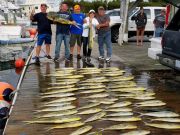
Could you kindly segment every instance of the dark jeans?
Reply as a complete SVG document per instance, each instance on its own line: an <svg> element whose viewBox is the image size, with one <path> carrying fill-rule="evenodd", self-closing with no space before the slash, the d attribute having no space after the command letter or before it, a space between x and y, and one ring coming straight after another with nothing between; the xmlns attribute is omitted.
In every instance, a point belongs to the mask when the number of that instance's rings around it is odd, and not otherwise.
<svg viewBox="0 0 180 135"><path fill-rule="evenodd" d="M91 55L92 49L89 49L88 46L88 39L89 41L88 37L83 37L83 56L88 57L92 56Z"/></svg>

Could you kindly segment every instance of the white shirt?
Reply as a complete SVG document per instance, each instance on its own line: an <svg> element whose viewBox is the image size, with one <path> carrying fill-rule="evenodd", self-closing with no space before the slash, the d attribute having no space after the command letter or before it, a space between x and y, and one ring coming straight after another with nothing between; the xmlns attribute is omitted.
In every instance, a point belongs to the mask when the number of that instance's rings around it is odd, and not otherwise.
<svg viewBox="0 0 180 135"><path fill-rule="evenodd" d="M87 22L83 24L83 31L82 36L84 37L88 37L89 33L89 27L90 21L89 17L87 17L85 18ZM96 32L95 28L96 30L96 27L99 23L96 18L93 18L92 20L93 30L92 28L93 36L94 39Z"/></svg>

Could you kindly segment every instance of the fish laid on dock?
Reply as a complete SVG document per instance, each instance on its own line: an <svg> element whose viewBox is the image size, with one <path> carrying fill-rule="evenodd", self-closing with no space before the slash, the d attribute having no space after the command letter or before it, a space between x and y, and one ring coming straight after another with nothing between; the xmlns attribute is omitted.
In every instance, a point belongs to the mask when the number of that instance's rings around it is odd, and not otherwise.
<svg viewBox="0 0 180 135"><path fill-rule="evenodd" d="M90 108L92 109L88 109L84 111L77 113L80 114L91 114L96 113L102 111L102 109L98 108Z"/></svg>
<svg viewBox="0 0 180 135"><path fill-rule="evenodd" d="M132 116L126 116L122 117L111 117L103 118L103 120L115 121L120 122L130 122L141 121L141 118Z"/></svg>
<svg viewBox="0 0 180 135"><path fill-rule="evenodd" d="M105 110L105 111L110 112L131 112L133 110L131 108L123 107L121 108L113 108Z"/></svg>
<svg viewBox="0 0 180 135"><path fill-rule="evenodd" d="M119 112L117 113L112 113L105 116L110 117L124 116L132 116L134 114L131 112Z"/></svg>
<svg viewBox="0 0 180 135"><path fill-rule="evenodd" d="M84 106L78 108L78 110L91 108L97 106L101 104L102 103L91 103L89 104L88 104Z"/></svg>
<svg viewBox="0 0 180 135"><path fill-rule="evenodd" d="M170 123L145 123L145 125L158 128L167 129L180 129L180 124Z"/></svg>
<svg viewBox="0 0 180 135"><path fill-rule="evenodd" d="M92 126L88 126L90 125L82 127L81 128L71 133L70 135L81 135L91 130L92 128Z"/></svg>
<svg viewBox="0 0 180 135"><path fill-rule="evenodd" d="M150 131L146 130L133 130L135 131L131 131L124 133L120 134L122 135L147 135L151 133Z"/></svg>
<svg viewBox="0 0 180 135"><path fill-rule="evenodd" d="M117 130L130 129L135 129L138 127L134 124L126 123L125 124L121 124L113 125L109 127L104 129L105 130Z"/></svg>
<svg viewBox="0 0 180 135"><path fill-rule="evenodd" d="M142 113L141 115L144 116L147 116L158 117L162 118L160 117L179 117L179 114L169 111L159 111L157 112Z"/></svg>
<svg viewBox="0 0 180 135"><path fill-rule="evenodd" d="M100 112L92 116L84 121L85 123L90 122L101 119L103 117L106 115L106 112Z"/></svg>
<svg viewBox="0 0 180 135"><path fill-rule="evenodd" d="M132 104L132 102L128 101L121 101L123 102L119 102L111 105L107 108L117 108L115 107L119 108L117 107L123 107L128 106Z"/></svg>

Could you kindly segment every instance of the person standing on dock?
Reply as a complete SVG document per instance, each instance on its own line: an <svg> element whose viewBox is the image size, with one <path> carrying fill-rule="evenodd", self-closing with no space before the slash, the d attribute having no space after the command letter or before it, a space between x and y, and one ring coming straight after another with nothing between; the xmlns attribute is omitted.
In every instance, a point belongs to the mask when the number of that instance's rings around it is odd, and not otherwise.
<svg viewBox="0 0 180 135"><path fill-rule="evenodd" d="M36 63L39 64L40 62L39 57L41 49L41 47L45 41L46 49L46 56L48 59L52 59L50 55L50 51L51 39L52 35L51 24L54 22L52 21L47 18L47 5L42 3L40 7L41 11L40 13L33 14L36 12L33 10L30 16L30 18L33 22L37 22L38 35L36 51Z"/></svg>
<svg viewBox="0 0 180 135"><path fill-rule="evenodd" d="M147 25L147 16L144 12L144 11L143 7L140 7L140 10L139 15L138 13L135 19L135 21L137 29L137 36L136 34L137 38L136 40L137 42L137 46L139 46L139 40L141 43L140 44L142 47L143 43L144 34L146 23Z"/></svg>
<svg viewBox="0 0 180 135"><path fill-rule="evenodd" d="M56 41L55 56L54 61L58 61L59 59L60 50L63 39L64 40L65 52L65 60L69 61L70 59L69 57L70 53L69 49L70 33L70 26L69 24L65 24L57 23L56 26L57 24L56 29ZM70 21L72 20L70 13L68 13L68 7L67 3L63 2L62 2L60 6L60 10L61 11L57 12L58 16L67 20L71 20Z"/></svg>
<svg viewBox="0 0 180 135"><path fill-rule="evenodd" d="M103 6L100 6L98 9L98 13L97 17L96 17L99 23L98 27L97 25L98 33L98 37L99 51L100 55L98 59L101 60L105 61L103 60L105 59L104 56L104 44L106 44L107 51L107 55L106 62L110 62L112 53L112 49L111 36L111 30L109 26L110 21L110 17L109 16L105 14L105 10Z"/></svg>
<svg viewBox="0 0 180 135"><path fill-rule="evenodd" d="M163 8L161 11L161 14L157 15L154 20L153 22L155 26L155 30L154 35L156 37L161 37L164 30L165 24L165 14L166 12Z"/></svg>
<svg viewBox="0 0 180 135"><path fill-rule="evenodd" d="M71 34L70 41L70 60L73 60L73 57L74 47L76 43L77 40L77 59L81 59L81 55L80 54L81 50L81 46L82 42L81 41L83 30L83 24L85 20L85 16L82 12L81 14L81 10L80 5L76 4L74 7L74 13L71 14L72 18L72 20L76 22L76 27L75 25L71 25L70 30Z"/></svg>
<svg viewBox="0 0 180 135"><path fill-rule="evenodd" d="M89 63L91 66L92 64L90 63L91 59L91 54L94 43L94 39L96 34L96 28L99 24L96 18L95 17L95 12L94 10L90 10L88 14L88 17L85 18L86 22L86 23L83 24L83 35L82 33L83 41L83 61Z"/></svg>

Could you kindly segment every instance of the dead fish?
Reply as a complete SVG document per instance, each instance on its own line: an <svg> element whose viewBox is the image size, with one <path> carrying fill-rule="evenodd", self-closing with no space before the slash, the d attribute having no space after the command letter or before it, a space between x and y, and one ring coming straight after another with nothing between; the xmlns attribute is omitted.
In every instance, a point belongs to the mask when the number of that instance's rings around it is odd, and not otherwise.
<svg viewBox="0 0 180 135"><path fill-rule="evenodd" d="M105 110L105 111L112 112L131 112L133 110L131 108L123 107L121 108L113 108Z"/></svg>
<svg viewBox="0 0 180 135"><path fill-rule="evenodd" d="M156 98L152 96L134 96L136 97L131 97L132 99L141 100L151 100Z"/></svg>
<svg viewBox="0 0 180 135"><path fill-rule="evenodd" d="M157 101L159 102L155 102L154 104L147 103L149 104L144 103L142 104L138 104L138 103L134 105L137 107L152 107L163 106L167 104L161 101Z"/></svg>
<svg viewBox="0 0 180 135"><path fill-rule="evenodd" d="M109 108L123 107L128 106L132 104L130 101L121 101L123 102L116 103L108 107Z"/></svg>
<svg viewBox="0 0 180 135"><path fill-rule="evenodd" d="M48 118L53 117L59 117L63 116L72 115L77 113L77 110L73 109L72 110L68 110L60 111L52 112L40 115L35 118L47 118L50 117Z"/></svg>
<svg viewBox="0 0 180 135"><path fill-rule="evenodd" d="M103 104L107 104L105 105L113 104L116 100L117 102L118 98L100 98L102 99L98 99L90 100L90 102L97 102Z"/></svg>
<svg viewBox="0 0 180 135"><path fill-rule="evenodd" d="M59 89L72 88L76 86L74 85L66 85L64 86L55 86L47 88L45 89L48 90Z"/></svg>
<svg viewBox="0 0 180 135"><path fill-rule="evenodd" d="M101 93L97 94L94 94L90 96L86 97L83 98L104 98L109 96L109 94L107 93Z"/></svg>
<svg viewBox="0 0 180 135"><path fill-rule="evenodd" d="M129 83L131 84L122 84L110 86L107 88L111 89L122 88L128 88L138 86L134 83Z"/></svg>
<svg viewBox="0 0 180 135"><path fill-rule="evenodd" d="M116 113L113 113L105 116L111 117L124 116L132 116L134 114L131 112L120 112Z"/></svg>
<svg viewBox="0 0 180 135"><path fill-rule="evenodd" d="M71 133L70 135L80 135L85 133L91 130L92 128L92 126L88 126L90 125L86 126L85 126Z"/></svg>
<svg viewBox="0 0 180 135"><path fill-rule="evenodd" d="M67 85L76 84L78 82L72 82L68 81L70 82L59 82L49 83L49 85Z"/></svg>
<svg viewBox="0 0 180 135"><path fill-rule="evenodd" d="M93 90L89 90L80 92L82 94L97 93L104 92L106 90L104 89L97 89Z"/></svg>
<svg viewBox="0 0 180 135"><path fill-rule="evenodd" d="M103 85L102 83L79 83L78 86L90 86Z"/></svg>
<svg viewBox="0 0 180 135"><path fill-rule="evenodd" d="M84 111L77 113L80 114L91 114L96 113L102 111L102 109L98 108L90 108L92 109L88 109Z"/></svg>
<svg viewBox="0 0 180 135"><path fill-rule="evenodd" d="M83 90L92 89L101 89L107 87L104 85L95 85L97 86L92 86L80 87L79 90Z"/></svg>
<svg viewBox="0 0 180 135"><path fill-rule="evenodd" d="M59 107L66 106L71 104L71 102L60 102L62 103L57 103L47 104L43 104L38 107Z"/></svg>
<svg viewBox="0 0 180 135"><path fill-rule="evenodd" d="M66 123L76 121L81 120L81 118L77 116L70 116L66 117L58 117L44 118L37 119L28 121L23 121L29 124L37 123L38 124L55 124Z"/></svg>
<svg viewBox="0 0 180 135"><path fill-rule="evenodd" d="M130 124L126 123L125 124L121 124L113 125L107 128L103 129L103 131L106 130L118 130L131 129L135 129L138 127L134 124L132 124L128 123Z"/></svg>
<svg viewBox="0 0 180 135"><path fill-rule="evenodd" d="M127 97L132 98L136 95L132 93L128 93L126 94L114 94L114 96L119 97Z"/></svg>
<svg viewBox="0 0 180 135"><path fill-rule="evenodd" d="M39 110L35 110L36 113L43 112L52 112L57 111L68 110L76 108L76 106L71 105L67 105L67 106L53 107L47 107L43 109Z"/></svg>
<svg viewBox="0 0 180 135"><path fill-rule="evenodd" d="M129 81L134 79L134 77L132 76L120 76L122 77L118 77L108 80L111 82L125 81Z"/></svg>
<svg viewBox="0 0 180 135"><path fill-rule="evenodd" d="M170 123L145 123L145 125L158 128L167 129L180 129L180 124Z"/></svg>
<svg viewBox="0 0 180 135"><path fill-rule="evenodd" d="M52 90L52 91L41 93L41 95L47 95L61 93L66 93L76 91L78 91L78 88L68 88L66 89Z"/></svg>
<svg viewBox="0 0 180 135"><path fill-rule="evenodd" d="M73 93L57 93L59 94L54 94L41 96L41 98L52 98L52 97L56 98L57 96L57 98L68 97L76 95Z"/></svg>
<svg viewBox="0 0 180 135"><path fill-rule="evenodd" d="M121 135L147 135L151 133L150 131L146 130L133 130L135 131L130 131L126 133L122 133Z"/></svg>
<svg viewBox="0 0 180 135"><path fill-rule="evenodd" d="M101 104L102 103L91 103L89 104L78 108L78 110L91 108L97 106Z"/></svg>
<svg viewBox="0 0 180 135"><path fill-rule="evenodd" d="M103 118L103 120L117 121L122 122L131 122L140 121L141 119L142 118L131 116L126 116L122 117L117 117Z"/></svg>
<svg viewBox="0 0 180 135"><path fill-rule="evenodd" d="M49 127L47 131L55 129L59 129L68 128L79 127L85 124L86 123L84 123L80 121L76 121L67 123L63 124L59 124L61 125L54 126L50 128Z"/></svg>
<svg viewBox="0 0 180 135"><path fill-rule="evenodd" d="M90 122L101 119L103 117L106 115L106 112L100 112L92 116L84 121L85 123Z"/></svg>
<svg viewBox="0 0 180 135"><path fill-rule="evenodd" d="M79 79L60 79L56 78L56 82L64 83L65 82L79 82L81 80Z"/></svg>
<svg viewBox="0 0 180 135"><path fill-rule="evenodd" d="M146 113L141 113L142 116L146 116L159 117L179 117L179 114L169 111L160 111L156 112L152 112Z"/></svg>
<svg viewBox="0 0 180 135"><path fill-rule="evenodd" d="M168 122L172 122L179 123L180 122L180 118L157 118L155 119L151 119L151 121L159 121Z"/></svg>
<svg viewBox="0 0 180 135"><path fill-rule="evenodd" d="M69 76L65 76L59 77L57 78L66 79L77 79L85 77L82 75L71 75Z"/></svg>
<svg viewBox="0 0 180 135"><path fill-rule="evenodd" d="M51 77L59 77L68 76L72 76L74 74L68 73L63 73L57 74L58 73L54 74L48 74L44 76Z"/></svg>
<svg viewBox="0 0 180 135"><path fill-rule="evenodd" d="M103 75L107 77L109 77L122 76L123 74L123 72L118 72L120 73L104 73Z"/></svg>
<svg viewBox="0 0 180 135"><path fill-rule="evenodd" d="M147 100L149 101L145 101L136 103L137 105L148 104L152 104L161 103L165 103L160 100Z"/></svg>
<svg viewBox="0 0 180 135"><path fill-rule="evenodd" d="M80 74L84 75L95 74L100 74L102 72L98 71L91 71L87 72L81 72Z"/></svg>
<svg viewBox="0 0 180 135"><path fill-rule="evenodd" d="M112 89L109 91L118 92L125 92L138 91L143 91L147 89L143 87L133 87L131 88L124 88Z"/></svg>
<svg viewBox="0 0 180 135"><path fill-rule="evenodd" d="M67 98L62 98L50 101L45 103L46 104L57 103L64 102L73 101L77 99L78 98L72 97L65 97Z"/></svg>

